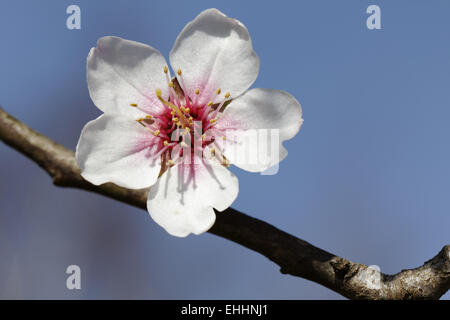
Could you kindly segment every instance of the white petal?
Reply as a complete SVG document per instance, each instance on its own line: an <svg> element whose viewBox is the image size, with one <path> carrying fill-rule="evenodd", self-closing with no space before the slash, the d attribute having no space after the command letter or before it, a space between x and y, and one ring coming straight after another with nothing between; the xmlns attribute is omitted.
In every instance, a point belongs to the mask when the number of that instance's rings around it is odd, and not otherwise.
<svg viewBox="0 0 450 320"><path fill-rule="evenodd" d="M222 211L229 207L238 195L238 180L228 169L220 165L202 163L194 165L179 164L172 167L163 174L155 185L150 188L147 205L148 210L152 218L170 234L179 237L184 237L191 233L200 234L207 231L215 223L215 213L213 208Z"/></svg>
<svg viewBox="0 0 450 320"><path fill-rule="evenodd" d="M303 123L301 106L295 98L286 92L277 90L259 89L250 90L227 106L216 127L223 130L227 130L226 141L218 140L225 149L224 154L234 165L251 172L261 172L280 162L287 156L287 151L282 145L283 141L288 140L295 136Z"/></svg>
<svg viewBox="0 0 450 320"><path fill-rule="evenodd" d="M194 20L187 24L177 38L170 55L171 66L176 71L180 67L189 97L194 97L194 92L198 87L200 91L200 102L214 101L216 88L221 88L223 94L229 91L232 97L237 97L248 89L255 80L259 70L259 58L253 49L251 39L247 29L242 23L235 19L229 18L216 9L208 9L199 14Z"/></svg>
<svg viewBox="0 0 450 320"><path fill-rule="evenodd" d="M115 37L109 36L98 39L97 48L92 48L87 58L87 81L91 98L96 106L105 113L120 113L136 118L145 114L129 104L138 104L139 108L147 110L149 114L156 114L162 110L162 106L155 93L155 89L161 89L166 99L168 92L166 78L163 70L166 65L166 61L159 51L144 44Z"/></svg>
<svg viewBox="0 0 450 320"><path fill-rule="evenodd" d="M150 147L156 138L148 132L137 122L121 116L109 114L103 114L103 115L87 124L83 129L76 150L76 159L78 164L82 171L81 175L88 181L96 185L111 182L123 187L137 189L148 187L156 182L160 169L160 160L158 156L154 161L151 156L155 151L155 147Z"/></svg>

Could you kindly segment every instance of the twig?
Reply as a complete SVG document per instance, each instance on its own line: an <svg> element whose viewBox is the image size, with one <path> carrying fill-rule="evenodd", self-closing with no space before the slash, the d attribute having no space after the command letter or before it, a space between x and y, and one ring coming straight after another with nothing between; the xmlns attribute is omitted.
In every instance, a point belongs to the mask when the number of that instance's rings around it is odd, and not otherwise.
<svg viewBox="0 0 450 320"><path fill-rule="evenodd" d="M320 284L351 299L438 299L450 289L450 245L446 245L436 256L419 268L402 271L394 275L386 275L364 265L355 263L327 252L276 228L267 223L249 216L234 209L230 208L221 213L217 213L217 221L209 232L230 240L262 254L280 266L282 273L304 278ZM30 128L4 111L0 107L0 139L35 162L51 176L55 185L63 187L73 187L94 192L146 210L146 205L148 189L132 190L120 187L110 183L99 186L95 186L84 180L81 176L72 151Z"/></svg>

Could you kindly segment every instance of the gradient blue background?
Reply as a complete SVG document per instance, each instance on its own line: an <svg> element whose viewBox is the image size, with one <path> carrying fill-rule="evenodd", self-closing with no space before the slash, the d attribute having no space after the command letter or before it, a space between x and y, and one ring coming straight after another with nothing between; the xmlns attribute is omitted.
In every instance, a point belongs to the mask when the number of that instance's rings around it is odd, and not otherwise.
<svg viewBox="0 0 450 320"><path fill-rule="evenodd" d="M305 123L299 134L286 144L289 154L276 176L263 176L234 169L240 181L240 193L233 207L272 224L327 250L358 262L379 265L383 272L392 273L420 265L449 243L450 175L450 36L450 1L233 1L3 1L0 5L0 106L41 132L74 150L83 125L100 114L89 98L85 77L85 58L100 36L114 35L149 44L167 56L176 37L185 24L206 8L215 7L240 20L248 27L261 62L260 74L254 86L287 90L303 105ZM281 274L277 266L262 256L226 240L207 234L180 239L172 237L154 223L146 212L87 192L53 187L47 175L32 162L0 143L0 298L132 298L195 299L199 298L340 299L338 294L309 281ZM82 290L67 291L65 269L70 264L80 265L82 272ZM366 7L378 3L382 12L382 31L366 29ZM66 29L66 9L71 3L81 6L82 30Z"/></svg>

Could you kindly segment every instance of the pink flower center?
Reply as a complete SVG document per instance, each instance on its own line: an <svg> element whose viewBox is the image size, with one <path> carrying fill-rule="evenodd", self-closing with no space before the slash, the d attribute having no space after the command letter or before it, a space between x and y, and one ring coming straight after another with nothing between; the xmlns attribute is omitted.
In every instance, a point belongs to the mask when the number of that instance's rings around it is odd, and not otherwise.
<svg viewBox="0 0 450 320"><path fill-rule="evenodd" d="M158 114L151 114L146 110L133 103L129 105L139 109L147 114L144 118L136 119L139 123L152 133L148 147L153 150L151 158L155 159L161 157L166 166L171 166L180 161L187 163L193 163L204 155L204 150L208 145L210 155L217 158L223 165L229 165L227 159L223 156L221 148L215 141L219 138L225 140L225 131L216 127L223 110L224 104L231 99L229 92L225 93L224 98L221 98L221 91L219 87L215 92L207 93L211 100L206 103L201 102L200 95L200 89L196 89L192 98L188 95L180 69L177 71L181 84L175 78L171 80L166 66L164 70L169 90L169 101L164 100L160 88L155 91L157 97L164 107L162 112ZM212 101L220 101L215 103Z"/></svg>

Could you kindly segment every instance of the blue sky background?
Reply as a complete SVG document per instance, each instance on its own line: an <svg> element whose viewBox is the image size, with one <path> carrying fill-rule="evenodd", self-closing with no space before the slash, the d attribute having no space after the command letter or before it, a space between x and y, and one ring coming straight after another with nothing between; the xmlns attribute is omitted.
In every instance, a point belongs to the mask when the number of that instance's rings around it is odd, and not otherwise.
<svg viewBox="0 0 450 320"><path fill-rule="evenodd" d="M305 122L299 134L286 144L289 154L276 176L263 176L234 169L240 181L240 193L233 207L272 224L320 247L357 262L379 265L383 272L395 273L405 268L417 267L450 242L450 144L450 36L450 1L323 1L74 1L8 1L0 3L0 106L40 132L74 150L83 125L100 114L89 99L85 76L85 58L100 36L113 35L146 43L158 49L167 57L176 37L185 24L206 8L214 7L242 21L249 29L255 49L261 59L261 71L254 86L287 90L302 103ZM47 175L32 162L0 143L0 298L90 298L193 299L201 298L288 299L342 299L339 295L317 284L279 273L279 268L261 255L218 237L207 234L180 239L172 237L154 223L146 212L87 192L53 187ZM82 291L67 291L65 268L71 264L80 265L82 272ZM382 30L367 30L365 9L371 4L380 5L382 15ZM81 6L82 30L67 30L65 9L72 3Z"/></svg>

